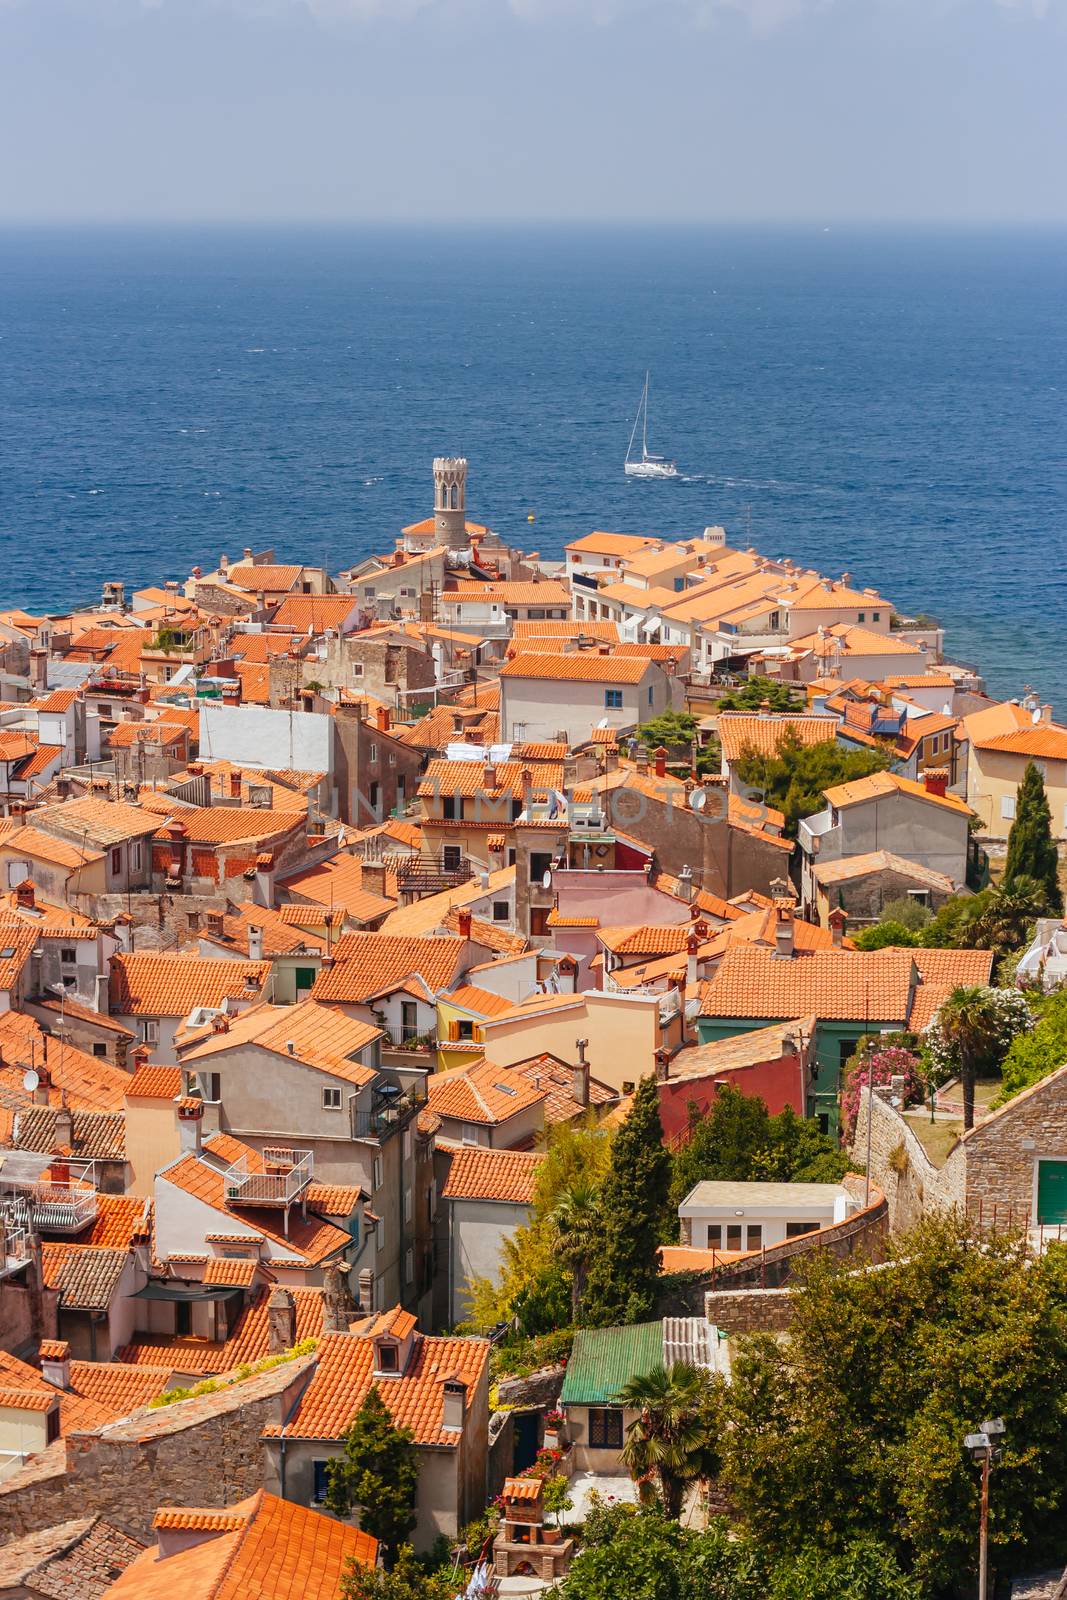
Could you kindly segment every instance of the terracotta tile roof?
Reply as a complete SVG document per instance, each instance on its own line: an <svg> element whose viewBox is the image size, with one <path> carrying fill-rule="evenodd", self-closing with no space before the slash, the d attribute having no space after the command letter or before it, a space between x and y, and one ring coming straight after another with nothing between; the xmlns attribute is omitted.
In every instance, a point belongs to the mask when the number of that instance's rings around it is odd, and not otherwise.
<svg viewBox="0 0 1067 1600"><path fill-rule="evenodd" d="M399 936L383 933L346 933L337 943L333 968L319 973L312 992L316 1000L358 1003L400 987L407 978L417 974L432 995L447 988L458 975L465 944L459 938L447 937L425 938Z"/></svg>
<svg viewBox="0 0 1067 1600"><path fill-rule="evenodd" d="M703 889L698 888L692 891L692 904L707 915L725 922L737 919L746 913L732 902ZM652 886L659 891L677 899L686 899L681 892L681 884L678 878L661 870L656 872L651 880Z"/></svg>
<svg viewBox="0 0 1067 1600"><path fill-rule="evenodd" d="M923 800L966 817L971 816L971 808L959 797L947 794L943 796L931 792L922 784L890 772L879 772L869 776L823 790L824 799L837 809L885 797L894 794L900 794Z"/></svg>
<svg viewBox="0 0 1067 1600"><path fill-rule="evenodd" d="M33 826L66 838L74 834L80 844L84 840L91 846L105 849L129 839L143 837L153 831L156 820L139 807L121 801L92 797L82 797L39 809L33 813Z"/></svg>
<svg viewBox="0 0 1067 1600"><path fill-rule="evenodd" d="M139 1097L171 1101L180 1095L182 1087L182 1073L179 1067L146 1064L141 1066L130 1076L126 1090L127 1097Z"/></svg>
<svg viewBox="0 0 1067 1600"><path fill-rule="evenodd" d="M618 628L616 622L603 620L568 619L519 620L513 625L511 637L519 645L530 645L531 641L558 640L563 647L579 638L593 639L599 642L614 643L618 642Z"/></svg>
<svg viewBox="0 0 1067 1600"><path fill-rule="evenodd" d="M10 924L0 928L0 991L10 991L15 985L38 939L38 930L18 924Z"/></svg>
<svg viewBox="0 0 1067 1600"><path fill-rule="evenodd" d="M272 564L242 563L228 568L226 578L229 583L256 593L267 591L288 591L301 580L303 568L300 564Z"/></svg>
<svg viewBox="0 0 1067 1600"><path fill-rule="evenodd" d="M232 1211L226 1200L224 1173L190 1152L162 1169L157 1177L157 1183L169 1184L234 1221L240 1221L270 1241L274 1247L273 1258L282 1261L290 1259L302 1264L317 1265L340 1253L352 1243L348 1233L323 1220L291 1215L287 1234L283 1232L282 1219L272 1212L266 1213L258 1208L247 1206Z"/></svg>
<svg viewBox="0 0 1067 1600"><path fill-rule="evenodd" d="M306 810L245 806L223 806L189 807L176 805L170 796L146 797L145 804L157 813L165 813L168 820L160 824L156 817L157 837L168 838L170 823L181 823L186 839L194 844L223 845L247 841L267 842L306 828L307 820Z"/></svg>
<svg viewBox="0 0 1067 1600"><path fill-rule="evenodd" d="M416 792L420 798L435 798L439 796L484 797L487 802L494 802L505 795L518 800L523 794L522 772L529 769L533 794L542 794L550 789L562 790L564 780L563 761L555 760L535 763L532 758L492 763L494 780L492 786L487 786L485 779L486 762L478 760L459 760L437 759L430 762Z"/></svg>
<svg viewBox="0 0 1067 1600"><path fill-rule="evenodd" d="M163 1558L153 1547L143 1552L110 1587L107 1600L170 1600L177 1593L189 1600L336 1600L350 1563L373 1569L377 1559L378 1541L370 1535L313 1510L277 1498L262 1490L224 1513L181 1509L157 1513L155 1527L205 1532L208 1536Z"/></svg>
<svg viewBox="0 0 1067 1600"><path fill-rule="evenodd" d="M289 629L306 635L309 629L318 635L328 628L340 628L360 605L356 595L301 595L288 595L272 618L272 627Z"/></svg>
<svg viewBox="0 0 1067 1600"><path fill-rule="evenodd" d="M500 1014L511 1009L513 1002L494 993L471 984L461 984L440 997L445 1003L454 1005L482 1017Z"/></svg>
<svg viewBox="0 0 1067 1600"><path fill-rule="evenodd" d="M651 548L658 548L663 542L651 536L636 536L599 531L595 531L587 535L567 543L566 552L577 552L581 554L632 556Z"/></svg>
<svg viewBox="0 0 1067 1600"><path fill-rule="evenodd" d="M599 928L599 919L596 915L584 916L569 916L561 915L557 909L553 907L547 918L547 925L552 928Z"/></svg>
<svg viewBox="0 0 1067 1600"><path fill-rule="evenodd" d="M9 1011L0 1014L0 1103L19 1108L27 1107L32 1099L22 1085L26 1070L32 1065L39 1071L43 1065L47 1066L50 1081L47 1091L47 1104L60 1105L64 1094L71 1110L120 1111L124 1109L128 1075L105 1060L93 1057L45 1033L34 1019L24 1013Z"/></svg>
<svg viewBox="0 0 1067 1600"><path fill-rule="evenodd" d="M537 1500L542 1492L542 1484L539 1479L507 1478L504 1482L502 1490L504 1498L513 1501L528 1500L532 1501Z"/></svg>
<svg viewBox="0 0 1067 1600"><path fill-rule="evenodd" d="M522 1077L533 1090L544 1095L544 1122L551 1124L574 1120L585 1115L589 1108L596 1109L616 1101L619 1097L616 1091L593 1077L589 1081L589 1106L579 1103L574 1094L574 1067L549 1053L543 1053L510 1065L505 1071Z"/></svg>
<svg viewBox="0 0 1067 1600"><path fill-rule="evenodd" d="M797 1036L798 1032L810 1038L818 1020L813 1015L805 1018L787 1019L725 1038L683 1048L672 1059L670 1065L670 1081L703 1078L777 1059L785 1052L784 1041L787 1035Z"/></svg>
<svg viewBox="0 0 1067 1600"><path fill-rule="evenodd" d="M547 1090L534 1088L528 1081L517 1080L513 1070L483 1060L463 1068L430 1076L427 1085L428 1109L442 1117L490 1126L494 1126L545 1100Z"/></svg>
<svg viewBox="0 0 1067 1600"><path fill-rule="evenodd" d="M635 685L641 683L649 669L650 662L645 657L621 657L617 655L537 654L531 652L518 654L501 668L500 677L510 679L548 679L561 682L585 682L626 684Z"/></svg>
<svg viewBox="0 0 1067 1600"><path fill-rule="evenodd" d="M921 688L925 687L954 688L955 682L950 674L933 670L923 673L889 675L883 681L886 687L895 688Z"/></svg>
<svg viewBox="0 0 1067 1600"><path fill-rule="evenodd" d="M44 1242L42 1246L42 1269L46 1288L58 1290L61 1308L106 1311L110 1305L128 1261L128 1250L107 1248L90 1244Z"/></svg>
<svg viewBox="0 0 1067 1600"><path fill-rule="evenodd" d="M252 1045L283 1058L288 1058L357 1085L371 1082L377 1070L351 1058L381 1037L381 1029L374 1024L347 1015L338 1008L309 999L290 1006L259 1005L231 1019L225 1031L211 1030L188 1046L179 1047L183 1064L202 1060Z"/></svg>
<svg viewBox="0 0 1067 1600"><path fill-rule="evenodd" d="M981 745L987 739L1027 729L1033 726L1030 714L1020 705L1012 701L997 703L991 703L979 710L965 715L961 720L961 735L973 744Z"/></svg>
<svg viewBox="0 0 1067 1600"><path fill-rule="evenodd" d="M312 1182L306 1190L307 1205L318 1213L330 1217L349 1217L359 1206L364 1197L364 1191L357 1185L346 1185L321 1182Z"/></svg>
<svg viewBox="0 0 1067 1600"><path fill-rule="evenodd" d="M877 850L833 861L815 862L815 878L823 885L845 882L882 872L893 872L926 884L946 894L951 894L955 887L950 877L885 850Z"/></svg>
<svg viewBox="0 0 1067 1600"><path fill-rule="evenodd" d="M238 1260L221 1257L213 1257L207 1261L204 1268L202 1281L207 1284L221 1285L231 1287L247 1287L251 1285L259 1268L259 1263L254 1260Z"/></svg>
<svg viewBox="0 0 1067 1600"><path fill-rule="evenodd" d="M28 1389L22 1390L15 1388L0 1387L0 1407L13 1407L23 1410L47 1412L56 1401L55 1393L40 1392Z"/></svg>
<svg viewBox="0 0 1067 1600"><path fill-rule="evenodd" d="M779 960L771 950L743 946L727 950L714 978L702 987L699 1015L708 1017L785 1019L811 1014L822 1020L841 1020L904 1023L908 1018L914 969L911 950L887 950L869 953L822 951L790 960Z"/></svg>
<svg viewBox="0 0 1067 1600"><path fill-rule="evenodd" d="M510 866L489 873L487 887L476 878L454 889L425 897L408 905L399 907L388 916L381 928L382 935L415 937L435 933L445 926L452 912L472 905L492 894L506 891L514 885L516 878L516 867Z"/></svg>
<svg viewBox="0 0 1067 1600"><path fill-rule="evenodd" d="M123 1417L147 1403L167 1387L171 1369L165 1365L153 1367L132 1365L115 1362L99 1362L76 1360L71 1362L71 1387L73 1391L107 1409L113 1417Z"/></svg>
<svg viewBox="0 0 1067 1600"><path fill-rule="evenodd" d="M365 889L362 884L362 862L357 856L343 853L286 878L279 886L285 893L297 895L322 907L350 917L353 921L365 923L395 909L396 901Z"/></svg>
<svg viewBox="0 0 1067 1600"><path fill-rule="evenodd" d="M724 757L727 762L736 762L745 751L753 750L764 756L775 756L787 731L791 729L803 746L834 740L839 727L838 718L830 716L779 715L762 716L757 713L721 712L718 721L718 731Z"/></svg>
<svg viewBox="0 0 1067 1600"><path fill-rule="evenodd" d="M563 584L550 579L524 581L464 582L456 589L443 591L439 597L442 605L449 606L462 602L496 602L501 605L537 606L570 608L570 591Z"/></svg>
<svg viewBox="0 0 1067 1600"><path fill-rule="evenodd" d="M60 1399L60 1416L61 1434L80 1429L93 1429L111 1420L113 1414L92 1399L83 1397L70 1391L60 1391L46 1381L38 1370L5 1351L0 1350L0 1387L30 1394L43 1395L49 1400L58 1395Z"/></svg>
<svg viewBox="0 0 1067 1600"><path fill-rule="evenodd" d="M112 1011L121 1015L185 1017L196 1007L220 1007L225 999L250 999L259 997L263 992L271 971L270 961L225 960L181 954L135 953L115 955L111 962L110 999Z"/></svg>
<svg viewBox="0 0 1067 1600"><path fill-rule="evenodd" d="M821 637L818 632L790 641L790 647L793 652L817 649L821 646L825 646L829 637L838 639L843 643L843 656L915 655L920 653L916 645L895 635L880 634L861 626L835 624L825 629Z"/></svg>
<svg viewBox="0 0 1067 1600"><path fill-rule="evenodd" d="M135 1233L149 1230L152 1212L152 1200L136 1196L98 1193L96 1219L91 1229L81 1237L81 1243L128 1250Z"/></svg>
<svg viewBox="0 0 1067 1600"><path fill-rule="evenodd" d="M692 923L681 923L670 925L648 925L613 927L602 927L598 934L599 941L607 949L618 955L652 956L673 953L686 950L688 938L696 926Z"/></svg>
<svg viewBox="0 0 1067 1600"><path fill-rule="evenodd" d="M485 1149L480 1147L464 1147L451 1153L446 1180L440 1192L442 1199L483 1200L517 1204L532 1204L537 1169L545 1158L544 1153Z"/></svg>
<svg viewBox="0 0 1067 1600"><path fill-rule="evenodd" d="M103 851L77 846L50 834L35 826L25 826L13 829L0 838L0 846L7 860L23 856L32 861L39 861L73 870L103 859Z"/></svg>
<svg viewBox="0 0 1067 1600"><path fill-rule="evenodd" d="M124 1161L126 1157L126 1121L124 1112L101 1112L73 1111L71 1141L61 1143L57 1129L60 1107L34 1106L17 1114L15 1144L18 1149L49 1154L72 1154L83 1160L101 1160Z"/></svg>
<svg viewBox="0 0 1067 1600"><path fill-rule="evenodd" d="M98 1516L69 1520L10 1540L0 1555L0 1591L25 1593L48 1600L100 1600L112 1582L141 1552L145 1545Z"/></svg>
<svg viewBox="0 0 1067 1600"><path fill-rule="evenodd" d="M443 1382L455 1377L467 1384L467 1406L469 1411L488 1361L489 1345L485 1340L416 1335L408 1367L402 1376L378 1381L379 1392L397 1425L412 1429L416 1443L454 1448L459 1444L460 1433L443 1429ZM297 1404L292 1420L283 1428L275 1424L264 1429L264 1438L284 1436L296 1439L341 1439L373 1383L373 1340L351 1334L325 1335L320 1342L316 1372Z"/></svg>
<svg viewBox="0 0 1067 1600"><path fill-rule="evenodd" d="M1029 728L971 741L975 748L1024 756L1031 758L1067 761L1067 729L1056 725L1038 724Z"/></svg>
<svg viewBox="0 0 1067 1600"><path fill-rule="evenodd" d="M58 1016L62 1010L66 1018L89 1024L129 1040L134 1038L133 1032L106 1013L96 1011L89 1006L73 1000L68 996L61 1004L58 998L35 999L34 1003L35 1007L46 1010Z"/></svg>
<svg viewBox="0 0 1067 1600"><path fill-rule="evenodd" d="M976 950L924 949L911 950L921 981L915 993L909 1023L912 1032L922 1032L929 1025L938 1009L955 987L984 985L992 982L993 952Z"/></svg>
<svg viewBox="0 0 1067 1600"><path fill-rule="evenodd" d="M242 1364L253 1364L269 1353L268 1320L267 1314L268 1294L264 1291L242 1309L228 1339L218 1342L192 1337L175 1337L137 1333L132 1342L117 1353L119 1360L141 1366L169 1365L169 1369L192 1374L227 1372ZM322 1335L323 1297L321 1288L290 1288L295 1304L296 1342Z"/></svg>
<svg viewBox="0 0 1067 1600"><path fill-rule="evenodd" d="M403 1309L399 1304L393 1307L373 1314L351 1324L351 1331L365 1337L373 1337L388 1334L400 1340L405 1339L417 1326L417 1318L412 1312Z"/></svg>
<svg viewBox="0 0 1067 1600"><path fill-rule="evenodd" d="M107 744L111 750L130 748L140 745L152 745L163 746L182 742L189 730L183 725L161 718L155 722L127 720L116 724L107 737Z"/></svg>
<svg viewBox="0 0 1067 1600"><path fill-rule="evenodd" d="M524 936L509 929L501 924L496 924L472 915L470 937L472 942L503 955L514 955L524 952L528 947L528 942ZM455 907L442 918L441 927L451 933L458 933L460 908Z"/></svg>

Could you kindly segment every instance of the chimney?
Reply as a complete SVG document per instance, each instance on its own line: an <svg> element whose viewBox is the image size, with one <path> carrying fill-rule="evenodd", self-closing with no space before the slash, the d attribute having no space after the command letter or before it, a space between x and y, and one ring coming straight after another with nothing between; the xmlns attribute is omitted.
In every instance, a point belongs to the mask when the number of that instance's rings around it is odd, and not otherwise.
<svg viewBox="0 0 1067 1600"><path fill-rule="evenodd" d="M587 1108L589 1104L590 1069L586 1056L588 1039L579 1039L575 1041L578 1056L578 1060L573 1070L573 1078L572 1089L573 1097L581 1107Z"/></svg>
<svg viewBox="0 0 1067 1600"><path fill-rule="evenodd" d="M946 795L948 785L949 773L947 768L933 768L924 770L924 786L927 793L942 797Z"/></svg>
<svg viewBox="0 0 1067 1600"><path fill-rule="evenodd" d="M665 1082L669 1080L670 1052L662 1048L655 1051L655 1072L657 1082Z"/></svg>
<svg viewBox="0 0 1067 1600"><path fill-rule="evenodd" d="M779 959L793 959L795 943L794 914L796 902L789 883L783 879L776 879L770 885L775 917L775 957Z"/></svg>
<svg viewBox="0 0 1067 1600"><path fill-rule="evenodd" d="M688 904L692 904L694 893L693 873L690 866L687 862L682 867L678 877L677 898Z"/></svg>
<svg viewBox="0 0 1067 1600"><path fill-rule="evenodd" d="M759 711L761 717L770 717L771 713L771 702L766 698L761 701Z"/></svg>
<svg viewBox="0 0 1067 1600"><path fill-rule="evenodd" d="M653 753L655 766L654 765L655 776L663 779L666 775L666 762L668 753L665 747L661 745L656 748Z"/></svg>
<svg viewBox="0 0 1067 1600"><path fill-rule="evenodd" d="M686 941L687 959L686 984L688 988L694 987L698 982L698 954L700 946L700 939L695 929L689 933Z"/></svg>
<svg viewBox="0 0 1067 1600"><path fill-rule="evenodd" d="M230 771L229 778L229 794L230 798L240 800L242 791L242 775L240 771Z"/></svg>
<svg viewBox="0 0 1067 1600"><path fill-rule="evenodd" d="M472 919L472 915L470 911L466 909L461 909L458 913L458 932L460 939L469 940L471 936Z"/></svg>
<svg viewBox="0 0 1067 1600"><path fill-rule="evenodd" d="M35 907L35 887L31 878L26 878L15 888L15 899L18 907L32 911Z"/></svg>
<svg viewBox="0 0 1067 1600"><path fill-rule="evenodd" d="M41 1374L45 1381L62 1390L69 1390L71 1383L70 1348L67 1340L42 1340L38 1352L41 1368Z"/></svg>
<svg viewBox="0 0 1067 1600"><path fill-rule="evenodd" d="M280 1354L292 1348L296 1342L296 1314L294 1297L288 1289L280 1285L274 1288L269 1297L267 1307L268 1329L268 1353L272 1355Z"/></svg>
<svg viewBox="0 0 1067 1600"><path fill-rule="evenodd" d="M94 1009L100 1015L105 1016L109 1015L109 974L106 972L95 974Z"/></svg>
<svg viewBox="0 0 1067 1600"><path fill-rule="evenodd" d="M366 1267L360 1270L358 1279L359 1299L359 1309L362 1314L369 1315L373 1314L374 1289L374 1273L372 1268Z"/></svg>
<svg viewBox="0 0 1067 1600"><path fill-rule="evenodd" d="M263 929L258 926L250 925L248 929L248 950L249 960L257 962L263 960Z"/></svg>
<svg viewBox="0 0 1067 1600"><path fill-rule="evenodd" d="M364 860L361 867L360 882L361 889L368 893L384 898L385 890L386 868L384 862L375 862Z"/></svg>
<svg viewBox="0 0 1067 1600"><path fill-rule="evenodd" d="M457 1375L443 1380L443 1401L442 1430L462 1433L464 1425L466 1404L467 1386Z"/></svg>
<svg viewBox="0 0 1067 1600"><path fill-rule="evenodd" d="M64 1097L56 1113L55 1134L56 1145L67 1152L73 1152L73 1114L66 1102L64 1093Z"/></svg>
<svg viewBox="0 0 1067 1600"><path fill-rule="evenodd" d="M1046 725L1051 724L1053 715L1053 708L1051 704L1046 703L1041 705L1040 711L1041 723Z"/></svg>
<svg viewBox="0 0 1067 1600"><path fill-rule="evenodd" d="M47 687L48 652L42 649L33 649L30 654L31 658L31 685L36 690L45 691Z"/></svg>
<svg viewBox="0 0 1067 1600"><path fill-rule="evenodd" d="M841 948L847 920L847 913L841 908L836 908L829 913L828 921L832 934L834 948Z"/></svg>
<svg viewBox="0 0 1067 1600"><path fill-rule="evenodd" d="M560 993L577 993L577 974L578 968L577 963L571 956L564 956L557 965L557 975L560 980Z"/></svg>
<svg viewBox="0 0 1067 1600"><path fill-rule="evenodd" d="M388 733L390 729L390 712L388 706L378 706L375 713L377 730L382 733Z"/></svg>
<svg viewBox="0 0 1067 1600"><path fill-rule="evenodd" d="M496 767L491 761L487 760L484 765L483 770L483 787L488 792L494 792L497 788L497 774Z"/></svg>
<svg viewBox="0 0 1067 1600"><path fill-rule="evenodd" d="M132 948L132 924L129 916L121 915L115 919L114 928L114 934L118 942L120 953L129 953Z"/></svg>
<svg viewBox="0 0 1067 1600"><path fill-rule="evenodd" d="M648 758L647 751L643 746L637 755L635 761L635 766L638 773L643 775L647 774L648 768Z"/></svg>
<svg viewBox="0 0 1067 1600"><path fill-rule="evenodd" d="M521 772L520 778L522 790L522 809L528 816L532 803L532 787L533 783L532 774L529 768L524 767Z"/></svg>
<svg viewBox="0 0 1067 1600"><path fill-rule="evenodd" d="M335 1264L325 1266L323 1273L323 1333L346 1333L354 1315L354 1308L348 1286L347 1275Z"/></svg>
<svg viewBox="0 0 1067 1600"><path fill-rule="evenodd" d="M190 1153L199 1156L202 1148L202 1122L204 1109L203 1100L190 1096L185 1096L178 1100L177 1111L180 1139L180 1146L182 1154Z"/></svg>

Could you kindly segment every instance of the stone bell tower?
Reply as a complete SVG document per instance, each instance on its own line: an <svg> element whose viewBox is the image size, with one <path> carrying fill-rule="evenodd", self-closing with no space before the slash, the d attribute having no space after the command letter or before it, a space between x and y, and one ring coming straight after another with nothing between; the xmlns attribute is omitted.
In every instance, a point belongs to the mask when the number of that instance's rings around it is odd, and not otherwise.
<svg viewBox="0 0 1067 1600"><path fill-rule="evenodd" d="M466 458L453 458L439 457L433 461L434 487L434 518L436 543L453 550L466 550L468 546L465 509L467 462Z"/></svg>

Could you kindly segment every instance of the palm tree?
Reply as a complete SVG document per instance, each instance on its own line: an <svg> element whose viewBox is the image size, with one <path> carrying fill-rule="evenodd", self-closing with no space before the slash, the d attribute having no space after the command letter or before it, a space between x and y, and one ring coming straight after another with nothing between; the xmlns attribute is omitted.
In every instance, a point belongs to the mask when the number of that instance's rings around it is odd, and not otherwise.
<svg viewBox="0 0 1067 1600"><path fill-rule="evenodd" d="M974 1124L975 1079L978 1067L990 1054L997 1040L1000 1020L993 991L983 986L963 986L954 989L937 1013L937 1022L943 1038L954 1047L959 1060L964 1109L964 1127L969 1130Z"/></svg>
<svg viewBox="0 0 1067 1600"><path fill-rule="evenodd" d="M637 1410L638 1416L628 1425L622 1458L638 1487L658 1478L664 1508L669 1517L679 1517L688 1485L711 1472L712 1430L709 1412L714 1387L707 1373L680 1360L667 1367L659 1363L644 1374L631 1379L619 1392L616 1400L624 1408Z"/></svg>
<svg viewBox="0 0 1067 1600"><path fill-rule="evenodd" d="M1019 949L1028 943L1037 919L1048 914L1050 907L1045 887L1032 878L1022 875L986 890L983 904L974 919L967 924L964 933L966 943L972 947L995 950L1000 954Z"/></svg>
<svg viewBox="0 0 1067 1600"><path fill-rule="evenodd" d="M579 1179L561 1192L549 1217L557 1236L562 1253L571 1270L572 1325L578 1327L582 1299L591 1258L600 1234L601 1220L598 1189L593 1185Z"/></svg>

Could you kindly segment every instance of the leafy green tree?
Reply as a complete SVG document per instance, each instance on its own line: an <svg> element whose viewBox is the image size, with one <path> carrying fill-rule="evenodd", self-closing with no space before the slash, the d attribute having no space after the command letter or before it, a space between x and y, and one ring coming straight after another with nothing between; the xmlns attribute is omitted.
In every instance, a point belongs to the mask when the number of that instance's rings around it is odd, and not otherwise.
<svg viewBox="0 0 1067 1600"><path fill-rule="evenodd" d="M670 1207L671 1158L664 1146L656 1080L650 1074L640 1081L624 1124L615 1132L608 1171L603 1184L600 1200L602 1227L600 1246L590 1266L586 1287L585 1316L592 1327L640 1321L652 1315L657 1289L657 1248L669 1227Z"/></svg>
<svg viewBox="0 0 1067 1600"><path fill-rule="evenodd" d="M1008 1099L1067 1063L1067 990L1061 990L1034 1002L1038 1013L1036 1026L1019 1034L1010 1045L1002 1067L1003 1087L1001 1101Z"/></svg>
<svg viewBox="0 0 1067 1600"><path fill-rule="evenodd" d="M847 751L830 739L808 746L802 745L794 728L788 728L782 735L775 755L767 756L753 749L743 751L736 765L737 773L743 783L767 804L782 811L786 818L785 833L795 839L799 820L823 809L823 790L887 769L891 764L890 752L879 750Z"/></svg>
<svg viewBox="0 0 1067 1600"><path fill-rule="evenodd" d="M1037 919L1048 913L1049 905L1045 887L1029 877L1019 876L983 891L982 901L962 931L966 947L994 950L1000 955L1014 951L1018 952L1031 941Z"/></svg>
<svg viewBox="0 0 1067 1600"><path fill-rule="evenodd" d="M719 710L733 710L738 711L759 710L765 701L769 702L770 710L775 713L786 713L801 709L804 704L804 697L790 686L778 680L762 676L750 677L742 686L721 696L717 704Z"/></svg>
<svg viewBox="0 0 1067 1600"><path fill-rule="evenodd" d="M1003 878L1004 884L1012 884L1022 877L1033 881L1043 894L1048 914L1059 914L1063 908L1063 897L1059 882L1059 865L1057 848L1052 830L1050 809L1041 773L1031 760L1027 765L1016 793L1016 814L1009 833Z"/></svg>
<svg viewBox="0 0 1067 1600"><path fill-rule="evenodd" d="M459 1580L453 1580L446 1571L428 1571L415 1555L410 1545L404 1544L400 1549L392 1570L369 1569L354 1562L349 1563L342 1577L341 1592L342 1600L454 1600Z"/></svg>
<svg viewBox="0 0 1067 1600"><path fill-rule="evenodd" d="M788 1106L769 1120L770 1146L761 1173L759 1162L753 1175L783 1182L839 1182L852 1165L848 1153L834 1139L820 1131L817 1120L799 1116Z"/></svg>
<svg viewBox="0 0 1067 1600"><path fill-rule="evenodd" d="M598 1188L588 1182L577 1182L562 1193L550 1215L556 1231L560 1249L570 1271L571 1281L571 1323L577 1328L580 1324L581 1303L590 1262L599 1242L601 1219Z"/></svg>
<svg viewBox="0 0 1067 1600"><path fill-rule="evenodd" d="M828 1136L821 1133L816 1122L797 1116L790 1107L771 1118L761 1097L746 1095L731 1084L724 1084L705 1113L690 1106L689 1139L674 1154L671 1188L673 1212L698 1181L839 1181L850 1166L847 1154Z"/></svg>
<svg viewBox="0 0 1067 1600"><path fill-rule="evenodd" d="M852 936L856 949L867 952L893 947L906 948L919 946L922 942L919 934L901 923L894 921L885 921L868 926Z"/></svg>
<svg viewBox="0 0 1067 1600"><path fill-rule="evenodd" d="M991 888L986 888L975 895L963 894L950 897L938 910L921 932L920 941L923 946L935 948L963 948L974 947L969 945L968 932L971 923L985 907L991 893Z"/></svg>
<svg viewBox="0 0 1067 1600"><path fill-rule="evenodd" d="M862 1538L840 1552L828 1553L820 1544L809 1546L796 1557L779 1563L772 1573L767 1600L928 1600L927 1591L909 1574L903 1571L894 1552L874 1539Z"/></svg>
<svg viewBox="0 0 1067 1600"><path fill-rule="evenodd" d="M650 751L659 746L663 746L670 750L683 745L687 750L698 733L696 720L690 713L673 710L668 710L638 727L638 739Z"/></svg>
<svg viewBox="0 0 1067 1600"><path fill-rule="evenodd" d="M893 923L900 924L911 931L916 932L926 925L931 919L931 913L926 906L911 896L903 895L885 903L878 919L879 923Z"/></svg>
<svg viewBox="0 0 1067 1600"><path fill-rule="evenodd" d="M644 1375L630 1379L617 1394L619 1404L638 1413L628 1426L622 1459L640 1491L653 1481L657 1483L666 1515L676 1519L681 1513L687 1489L700 1478L711 1476L717 1465L711 1379L707 1373L680 1360L668 1366L659 1363Z"/></svg>
<svg viewBox="0 0 1067 1600"><path fill-rule="evenodd" d="M978 1249L964 1218L936 1219L890 1243L887 1266L859 1273L821 1253L809 1258L796 1293L789 1341L759 1335L739 1341L723 1403L723 1480L751 1538L794 1560L815 1545L826 1558L866 1539L887 1545L926 1596L966 1588L971 1580L977 1543L978 1501L976 1471L961 1441L987 1415L1003 1416L1008 1424L990 1532L995 1567L1010 1573L1062 1559L1062 1532L1067 1514L1067 1250L1054 1247L1034 1258L1020 1236L988 1235Z"/></svg>
<svg viewBox="0 0 1067 1600"><path fill-rule="evenodd" d="M333 1514L344 1519L358 1509L361 1529L379 1539L385 1550L388 1564L415 1523L414 1504L419 1471L412 1430L396 1427L376 1385L371 1386L344 1439L342 1454L328 1465L326 1505Z"/></svg>
<svg viewBox="0 0 1067 1600"><path fill-rule="evenodd" d="M560 1474L543 1480L543 1503L545 1511L555 1515L557 1527L563 1525L562 1519L564 1514L573 1508L574 1501L570 1494L569 1480L564 1475Z"/></svg>

